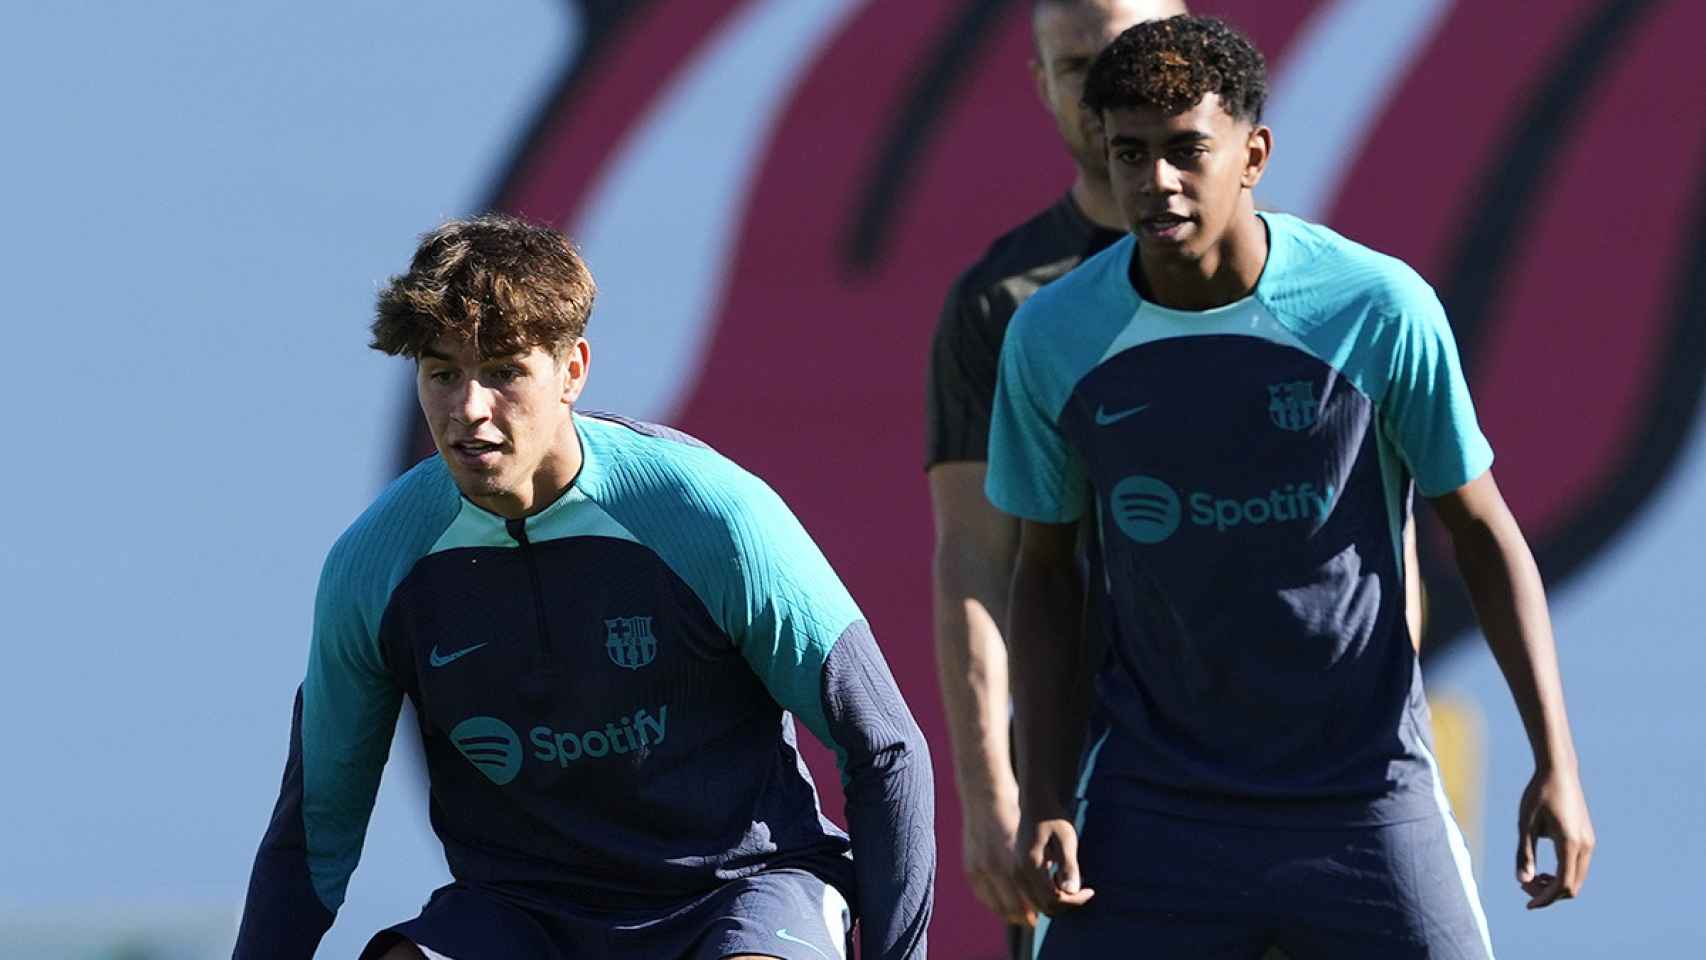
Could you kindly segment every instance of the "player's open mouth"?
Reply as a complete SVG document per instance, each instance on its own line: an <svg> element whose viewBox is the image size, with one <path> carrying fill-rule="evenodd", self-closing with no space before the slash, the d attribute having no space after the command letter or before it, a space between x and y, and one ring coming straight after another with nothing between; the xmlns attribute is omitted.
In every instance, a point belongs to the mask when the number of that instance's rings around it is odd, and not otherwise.
<svg viewBox="0 0 1706 960"><path fill-rule="evenodd" d="M1156 239L1169 240L1178 238L1185 226L1190 223L1189 218L1171 213L1164 213L1146 217L1140 222L1144 236Z"/></svg>
<svg viewBox="0 0 1706 960"><path fill-rule="evenodd" d="M502 443L476 440L456 441L450 446L460 460L470 465L487 465L496 461L503 448Z"/></svg>

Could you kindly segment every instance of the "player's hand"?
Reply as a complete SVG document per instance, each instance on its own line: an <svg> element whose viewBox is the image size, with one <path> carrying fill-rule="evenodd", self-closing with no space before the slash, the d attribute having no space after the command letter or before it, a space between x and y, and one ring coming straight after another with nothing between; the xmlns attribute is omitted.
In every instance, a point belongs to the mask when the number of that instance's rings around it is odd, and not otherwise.
<svg viewBox="0 0 1706 960"><path fill-rule="evenodd" d="M1595 842L1595 836L1578 773L1573 769L1538 770L1525 789L1519 809L1516 874L1519 884L1530 897L1527 909L1543 908L1559 900L1575 897L1585 882ZM1552 839L1557 861L1557 874L1537 873L1537 841L1541 838Z"/></svg>
<svg viewBox="0 0 1706 960"><path fill-rule="evenodd" d="M1094 891L1081 885L1077 853L1077 832L1072 822L1063 818L1051 818L1020 827L1014 876L1025 897L1043 913L1051 916L1084 905L1094 895Z"/></svg>
<svg viewBox="0 0 1706 960"><path fill-rule="evenodd" d="M1005 800L967 803L964 808L964 871L978 900L1012 924L1034 926L1037 915L1018 884L1013 871L1014 849L1020 818L1015 789Z"/></svg>

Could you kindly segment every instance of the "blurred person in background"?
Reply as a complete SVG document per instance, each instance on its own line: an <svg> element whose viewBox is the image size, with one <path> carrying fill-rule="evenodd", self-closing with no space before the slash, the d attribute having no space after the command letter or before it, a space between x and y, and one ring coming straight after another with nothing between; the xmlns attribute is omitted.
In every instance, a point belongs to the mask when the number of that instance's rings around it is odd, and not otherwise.
<svg viewBox="0 0 1706 960"><path fill-rule="evenodd" d="M1030 12L1035 54L1028 66L1037 92L1073 162L1074 176L1066 192L1053 204L997 240L953 284L936 327L928 369L926 467L936 533L933 568L935 643L940 683L948 719L963 821L963 871L979 900L1008 921L1013 954L1029 956L1025 942L1036 915L1010 870L1020 810L1010 751L1008 658L1002 633L1019 523L994 509L984 495L988 435L1002 340L1013 313L1033 292L1123 236L1124 229L1107 183L1106 154L1098 129L1080 104L1085 73L1097 53L1124 29L1143 20L1186 12L1181 0L1034 0Z"/></svg>
<svg viewBox="0 0 1706 960"><path fill-rule="evenodd" d="M992 503L1021 522L1009 620L1022 796L1016 877L1051 920L1038 936L1039 957L1105 956L1138 943L1154 957L1255 956L1274 946L1295 957L1491 957L1491 944L1462 838L1451 816L1434 757L1404 588L1404 529L1414 488L1433 501L1530 738L1536 769L1519 805L1518 880L1536 909L1580 892L1594 843L1565 709L1543 588L1529 550L1499 493L1442 308L1428 285L1407 266L1295 217L1257 211L1252 194L1271 156L1273 135L1260 121L1267 88L1265 61L1245 37L1216 19L1176 18L1133 26L1098 56L1086 76L1084 102L1105 131L1113 196L1130 235L1031 298L1014 318L1002 352L986 485ZM1078 629L1082 605L1079 524L1097 522L1104 568L1091 584L1108 612L1112 649L1096 674L1096 737L1080 764L1082 677L1062 648ZM1554 840L1558 874L1537 871L1536 840Z"/></svg>
<svg viewBox="0 0 1706 960"><path fill-rule="evenodd" d="M419 402L438 452L393 483L333 546L320 579L306 677L296 697L285 780L253 869L236 958L309 958L331 924L357 862L403 696L414 703L428 771L432 820L455 882L432 893L419 916L374 935L362 956L482 958L845 957L854 919L869 960L923 958L934 896L933 786L928 751L862 615L814 543L770 487L697 441L670 429L575 409L591 363L584 331L594 298L593 277L562 234L508 217L452 221L424 237L409 268L380 295L372 346L415 361ZM815 788L795 749L795 717L837 753L851 838L820 815Z"/></svg>

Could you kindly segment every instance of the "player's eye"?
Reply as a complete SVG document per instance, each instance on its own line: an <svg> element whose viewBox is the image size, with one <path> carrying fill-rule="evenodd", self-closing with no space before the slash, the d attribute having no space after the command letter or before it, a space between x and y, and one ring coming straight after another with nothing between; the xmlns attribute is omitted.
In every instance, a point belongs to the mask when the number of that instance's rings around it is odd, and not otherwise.
<svg viewBox="0 0 1706 960"><path fill-rule="evenodd" d="M525 375L525 371L516 366L506 366L498 369L497 374L500 381L504 383L512 383L522 379Z"/></svg>
<svg viewBox="0 0 1706 960"><path fill-rule="evenodd" d="M447 369L430 370L427 375L429 380L434 383L442 385L447 385L454 381L454 371Z"/></svg>

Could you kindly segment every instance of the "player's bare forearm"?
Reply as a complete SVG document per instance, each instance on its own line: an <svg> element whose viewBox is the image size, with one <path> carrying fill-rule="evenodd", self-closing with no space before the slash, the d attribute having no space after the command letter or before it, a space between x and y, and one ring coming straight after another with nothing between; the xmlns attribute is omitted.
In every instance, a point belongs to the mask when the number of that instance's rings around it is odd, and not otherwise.
<svg viewBox="0 0 1706 960"><path fill-rule="evenodd" d="M1487 640L1511 691L1539 767L1575 766L1576 758L1565 709L1561 679L1543 585L1531 552L1489 473L1434 501L1435 509L1451 537L1458 564Z"/></svg>
<svg viewBox="0 0 1706 960"><path fill-rule="evenodd" d="M939 681L948 717L958 787L964 804L1016 803L1016 785L1012 775L1008 737L1009 714L1008 657L998 618L1005 613L1017 539L1017 523L989 505L983 494L984 463L960 462L937 465L928 475L937 535L933 562L935 645Z"/></svg>
<svg viewBox="0 0 1706 960"><path fill-rule="evenodd" d="M994 509L983 496L985 465L980 462L951 462L933 466L928 476L937 535L933 566L936 653L939 681L948 720L963 827L962 864L965 877L980 901L1015 924L1033 922L1035 917L1010 879L1012 845L1019 822L1018 786L1013 773L1009 737L1011 699L1008 684L1008 656L998 620L1005 614L1017 539L1018 522Z"/></svg>
<svg viewBox="0 0 1706 960"><path fill-rule="evenodd" d="M1032 823L1065 815L1087 719L1089 697L1082 677L1082 587L1074 558L1076 532L1073 526L1026 522L1022 525L1021 542L1013 581L1009 619L1009 651L1015 708L1021 805L1026 820Z"/></svg>
<svg viewBox="0 0 1706 960"><path fill-rule="evenodd" d="M988 600L964 580L980 574L965 570L966 556L945 557L940 549L936 557L935 642L938 677L948 718L957 784L964 803L1016 802L1016 785L1012 773L1007 731L1010 702L1008 687L1008 654L992 611L1003 609L1006 598L1005 586L998 593L1003 606L990 606Z"/></svg>
<svg viewBox="0 0 1706 960"><path fill-rule="evenodd" d="M1528 907L1534 910L1577 895L1585 881L1596 840L1581 783L1576 754L1568 722L1543 585L1531 553L1489 473L1434 501L1438 514L1451 535L1458 562L1488 642L1510 687L1534 752L1536 769L1519 802L1516 879L1529 898ZM1541 838L1553 840L1557 860L1554 874L1539 871L1536 848Z"/></svg>

